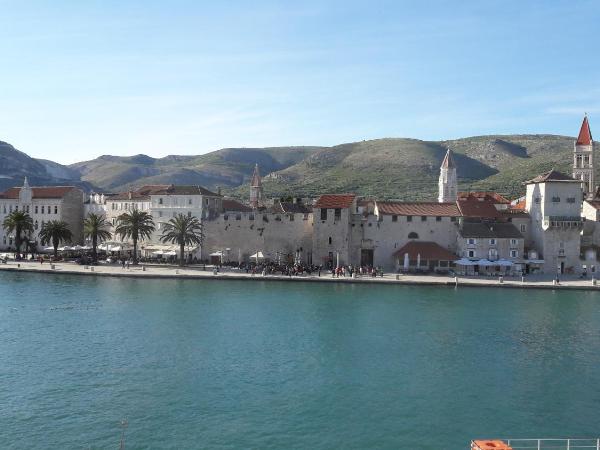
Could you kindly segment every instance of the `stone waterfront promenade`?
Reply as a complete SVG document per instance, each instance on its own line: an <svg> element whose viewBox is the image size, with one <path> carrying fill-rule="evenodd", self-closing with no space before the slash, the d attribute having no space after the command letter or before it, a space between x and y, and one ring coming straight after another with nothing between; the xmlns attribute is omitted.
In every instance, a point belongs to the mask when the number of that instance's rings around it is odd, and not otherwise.
<svg viewBox="0 0 600 450"><path fill-rule="evenodd" d="M456 278L442 275L402 275L390 274L375 278L366 276L355 278L346 277L334 278L330 273L322 272L320 277L315 274L289 277L280 275L269 275L253 274L238 270L225 268L215 274L212 266L200 267L190 267L180 268L176 266L154 265L131 266L129 269L116 265L82 266L74 263L56 263L52 265L48 263L10 261L0 265L0 270L27 273L68 274L73 275L123 277L220 280L277 281L300 282L367 283L406 285L433 285L454 287L458 286L471 287L531 288L550 289L585 290L600 290L600 281L597 285L592 278L581 279L575 276L561 278L557 286L550 276L529 276L524 279L506 277L500 282L499 278L473 277L460 277Z"/></svg>

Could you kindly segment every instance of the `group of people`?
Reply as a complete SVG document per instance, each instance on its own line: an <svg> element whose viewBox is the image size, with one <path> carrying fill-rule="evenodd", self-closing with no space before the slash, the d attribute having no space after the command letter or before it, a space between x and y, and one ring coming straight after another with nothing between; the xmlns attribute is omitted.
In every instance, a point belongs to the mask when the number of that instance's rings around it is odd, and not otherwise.
<svg viewBox="0 0 600 450"><path fill-rule="evenodd" d="M378 276L383 277L383 268L380 267L362 266L357 267L350 265L347 266L333 267L331 271L332 276L336 278L350 276L348 277L358 276L362 277L363 276L377 277Z"/></svg>

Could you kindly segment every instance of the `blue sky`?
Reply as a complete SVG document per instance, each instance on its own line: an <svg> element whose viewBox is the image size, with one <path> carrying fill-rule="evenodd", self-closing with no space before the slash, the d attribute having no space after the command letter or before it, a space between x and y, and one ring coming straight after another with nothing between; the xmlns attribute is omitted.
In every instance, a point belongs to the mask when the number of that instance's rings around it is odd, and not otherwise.
<svg viewBox="0 0 600 450"><path fill-rule="evenodd" d="M0 105L0 138L30 155L68 163L108 154L127 155L142 153L157 157L173 154L198 154L230 146L329 145L372 138L403 137L436 140L484 134L537 133L576 135L584 111L589 112L592 129L600 129L600 1L261 1L38 1L0 1Z"/></svg>

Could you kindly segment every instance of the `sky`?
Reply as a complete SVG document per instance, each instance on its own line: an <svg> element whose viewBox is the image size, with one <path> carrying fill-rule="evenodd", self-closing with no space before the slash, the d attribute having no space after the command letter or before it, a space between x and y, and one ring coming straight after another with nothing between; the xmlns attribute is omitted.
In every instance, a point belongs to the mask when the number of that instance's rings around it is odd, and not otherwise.
<svg viewBox="0 0 600 450"><path fill-rule="evenodd" d="M253 147L295 145L326 145L388 137L404 137L437 140L488 134L540 133L576 135L585 111L600 134L600 1L507 0L465 1L266 1L100 0L0 1L0 138L32 156L67 163L91 159L104 154L165 156L171 154L200 154L226 147Z"/></svg>

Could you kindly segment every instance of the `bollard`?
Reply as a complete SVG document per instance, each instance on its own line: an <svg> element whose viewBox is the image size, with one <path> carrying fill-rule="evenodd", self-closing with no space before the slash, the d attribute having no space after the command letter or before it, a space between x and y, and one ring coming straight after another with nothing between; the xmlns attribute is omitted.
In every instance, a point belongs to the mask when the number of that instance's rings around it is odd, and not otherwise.
<svg viewBox="0 0 600 450"><path fill-rule="evenodd" d="M217 268L213 268L213 275L215 275L216 277L217 273Z"/></svg>
<svg viewBox="0 0 600 450"><path fill-rule="evenodd" d="M521 281L523 285L525 281L525 277L523 276L522 275L521 280Z"/></svg>
<svg viewBox="0 0 600 450"><path fill-rule="evenodd" d="M499 279L499 283L502 284L503 282L503 276L500 276Z"/></svg>
<svg viewBox="0 0 600 450"><path fill-rule="evenodd" d="M91 272L94 272L95 270L95 269L92 265L90 268Z"/></svg>
<svg viewBox="0 0 600 450"><path fill-rule="evenodd" d="M18 265L17 263L17 268L20 268L21 267L20 262Z"/></svg>
<svg viewBox="0 0 600 450"><path fill-rule="evenodd" d="M459 282L458 284L458 278L459 277L455 276L455 286L458 286Z"/></svg>
<svg viewBox="0 0 600 450"><path fill-rule="evenodd" d="M557 283L556 279L553 279L553 285L556 286L557 284Z"/></svg>
<svg viewBox="0 0 600 450"><path fill-rule="evenodd" d="M400 279L400 275L398 274L396 274L396 280L399 280Z"/></svg>
<svg viewBox="0 0 600 450"><path fill-rule="evenodd" d="M146 268L143 264L142 267L142 271L146 271Z"/></svg>

